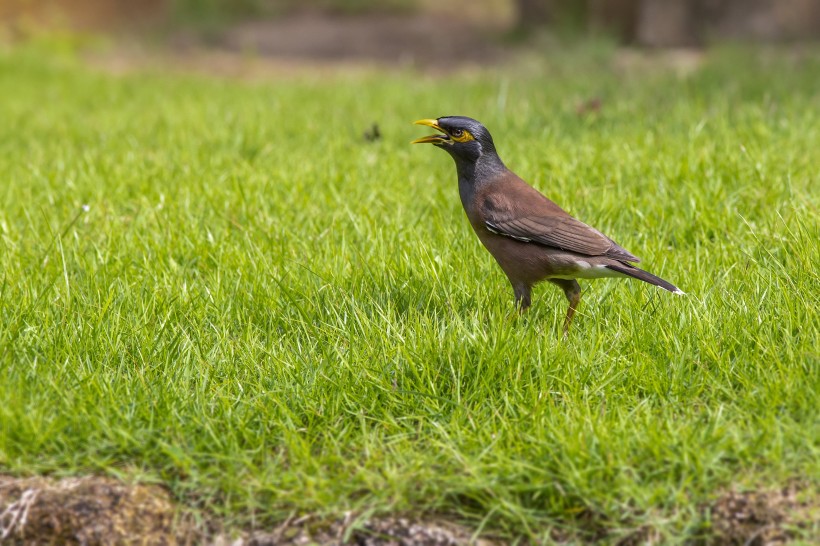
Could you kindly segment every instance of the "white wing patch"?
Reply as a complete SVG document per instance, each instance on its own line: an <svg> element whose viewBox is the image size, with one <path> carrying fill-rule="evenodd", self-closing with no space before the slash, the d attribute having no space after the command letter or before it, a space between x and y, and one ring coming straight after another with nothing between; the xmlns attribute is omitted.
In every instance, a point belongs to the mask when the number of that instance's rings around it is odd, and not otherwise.
<svg viewBox="0 0 820 546"><path fill-rule="evenodd" d="M603 265L594 265L582 260L576 262L577 267L575 271L552 275L549 278L568 279L586 279L609 278L628 277L624 274L610 269Z"/></svg>

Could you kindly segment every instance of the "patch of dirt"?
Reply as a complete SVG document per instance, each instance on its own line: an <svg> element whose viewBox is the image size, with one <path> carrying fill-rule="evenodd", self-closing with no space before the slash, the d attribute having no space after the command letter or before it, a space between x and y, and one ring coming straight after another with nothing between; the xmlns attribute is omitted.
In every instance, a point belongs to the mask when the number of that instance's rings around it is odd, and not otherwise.
<svg viewBox="0 0 820 546"><path fill-rule="evenodd" d="M711 521L711 534L715 537L708 543L720 546L732 546L736 545L755 546L785 544L798 537L807 534L820 543L820 505L817 491L797 483L793 483L781 489L750 491L729 491L718 498L708 510Z"/></svg>
<svg viewBox="0 0 820 546"><path fill-rule="evenodd" d="M432 519L418 519L399 517L377 517L361 522L353 521L349 518L324 526L312 526L309 518L285 523L272 533L254 533L234 541L219 537L213 542L213 546L262 546L333 545L350 544L358 546L493 546L499 543L483 538L473 538L470 530L451 522Z"/></svg>
<svg viewBox="0 0 820 546"><path fill-rule="evenodd" d="M464 545L493 546L494 542L484 539L473 539L470 529L444 520L397 517L376 517L361 521L351 515L343 520L327 523L308 516L286 521L270 532L247 532L237 537L224 534L208 537L203 524L196 525L190 515L186 517L165 488L154 485L128 485L111 478L90 476L79 478L54 479L45 477L19 478L0 475L0 544L35 546L59 544L93 546L136 544L166 545L185 544L208 544L213 546L336 545L344 543L362 546L452 546ZM214 528L219 528L219 523L210 522Z"/></svg>
<svg viewBox="0 0 820 546"><path fill-rule="evenodd" d="M127 485L111 478L95 477L71 478L58 480L40 477L28 478L15 478L0 475L0 543L17 545L80 544L89 546L117 544L181 544L194 543L196 535L191 524L178 520L176 507L167 491L159 486L147 485Z"/></svg>
<svg viewBox="0 0 820 546"><path fill-rule="evenodd" d="M190 31L178 31L160 44L146 42L137 36L113 37L113 47L103 50L91 50L84 56L91 64L115 73L127 73L136 69L158 69L164 71L198 73L251 80L302 74L325 75L387 69L412 69L440 73L461 72L497 66L521 54L521 47L512 47L501 39L508 26L505 22L481 23L445 14L394 15L381 13L344 16L318 13L304 13L273 19L243 22L206 34Z"/></svg>
<svg viewBox="0 0 820 546"><path fill-rule="evenodd" d="M212 46L235 53L251 53L265 57L319 61L372 61L409 66L452 66L464 63L493 64L504 58L505 50L499 43L497 37L499 29L482 28L462 21L456 17L413 15L366 14L354 16L330 16L319 14L303 14L280 19L246 22L228 29L212 40Z"/></svg>
<svg viewBox="0 0 820 546"><path fill-rule="evenodd" d="M308 515L289 519L271 531L246 531L238 535L219 534L219 521L195 522L193 514L175 502L167 490L157 485L128 485L112 478L94 477L56 479L40 477L16 478L0 475L0 543L15 545L81 544L90 546L113 544L207 544L211 546L298 546L312 544L326 546L348 544L359 546L492 546L505 543L485 537L474 537L472 530L442 518L433 517L383 516L365 518L352 514L332 522ZM701 510L703 527L697 544L720 546L759 546L784 544L797 540L820 544L820 492L816 486L794 481L783 488L748 491L730 490ZM595 540L626 545L663 543L663 536L650 526L644 526L617 541L602 529ZM571 538L554 536L556 542L576 542Z"/></svg>

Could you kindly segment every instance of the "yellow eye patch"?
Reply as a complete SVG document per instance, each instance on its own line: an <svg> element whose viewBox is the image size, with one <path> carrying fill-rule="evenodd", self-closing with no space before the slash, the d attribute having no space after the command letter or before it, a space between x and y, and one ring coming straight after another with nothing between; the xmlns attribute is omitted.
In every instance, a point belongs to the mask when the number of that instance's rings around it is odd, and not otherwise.
<svg viewBox="0 0 820 546"><path fill-rule="evenodd" d="M463 130L456 130L449 134L452 139L457 142L465 142L475 140L473 136L469 131Z"/></svg>

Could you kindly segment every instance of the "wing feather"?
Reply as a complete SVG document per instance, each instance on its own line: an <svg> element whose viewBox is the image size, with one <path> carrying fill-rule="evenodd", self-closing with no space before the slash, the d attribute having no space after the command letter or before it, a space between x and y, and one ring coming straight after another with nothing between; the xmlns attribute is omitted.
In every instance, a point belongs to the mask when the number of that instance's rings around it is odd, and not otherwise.
<svg viewBox="0 0 820 546"><path fill-rule="evenodd" d="M528 216L503 220L494 219L485 221L486 226L493 232L525 242L531 242L591 256L597 256L601 255L637 263L639 259L593 228L567 215L562 217L548 216Z"/></svg>
<svg viewBox="0 0 820 546"><path fill-rule="evenodd" d="M513 173L509 171L492 184L488 185L477 195L478 217L491 232L523 242L538 244L590 256L604 256L619 260L638 263L639 259L600 232L569 215L557 205Z"/></svg>

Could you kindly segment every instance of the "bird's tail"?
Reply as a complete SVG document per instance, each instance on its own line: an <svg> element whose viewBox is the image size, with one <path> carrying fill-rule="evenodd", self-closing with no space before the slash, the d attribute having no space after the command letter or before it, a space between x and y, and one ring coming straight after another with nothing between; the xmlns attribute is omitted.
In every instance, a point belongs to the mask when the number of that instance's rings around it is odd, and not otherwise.
<svg viewBox="0 0 820 546"><path fill-rule="evenodd" d="M679 295L684 295L685 293L669 282L646 271L640 269L627 263L621 262L613 264L607 264L605 267L612 270L662 288Z"/></svg>

